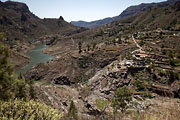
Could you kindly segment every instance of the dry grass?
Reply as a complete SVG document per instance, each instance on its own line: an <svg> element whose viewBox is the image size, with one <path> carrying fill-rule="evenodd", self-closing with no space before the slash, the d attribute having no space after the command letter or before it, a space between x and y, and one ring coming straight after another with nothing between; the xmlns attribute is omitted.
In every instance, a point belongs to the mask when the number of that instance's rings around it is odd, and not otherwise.
<svg viewBox="0 0 180 120"><path fill-rule="evenodd" d="M111 51L115 51L119 50L115 47L108 47L110 48L105 48L105 50L106 52Z"/></svg>
<svg viewBox="0 0 180 120"><path fill-rule="evenodd" d="M143 112L133 112L128 116L133 120L179 120L180 116L180 100L176 99L163 98L160 98L152 100L152 106L148 109Z"/></svg>

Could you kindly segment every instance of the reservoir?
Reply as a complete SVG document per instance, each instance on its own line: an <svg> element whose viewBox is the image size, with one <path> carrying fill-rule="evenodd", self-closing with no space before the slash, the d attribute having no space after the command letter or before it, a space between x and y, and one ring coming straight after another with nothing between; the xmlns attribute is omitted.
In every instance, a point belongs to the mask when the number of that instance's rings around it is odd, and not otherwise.
<svg viewBox="0 0 180 120"><path fill-rule="evenodd" d="M44 54L43 51L44 50L49 47L45 44L38 43L40 44L36 44L34 49L31 50L26 54L29 58L30 56L30 59L29 64L28 64L16 72L19 76L20 73L23 74L25 73L33 67L39 64L40 63L45 63L49 61L50 61L56 57L46 54Z"/></svg>

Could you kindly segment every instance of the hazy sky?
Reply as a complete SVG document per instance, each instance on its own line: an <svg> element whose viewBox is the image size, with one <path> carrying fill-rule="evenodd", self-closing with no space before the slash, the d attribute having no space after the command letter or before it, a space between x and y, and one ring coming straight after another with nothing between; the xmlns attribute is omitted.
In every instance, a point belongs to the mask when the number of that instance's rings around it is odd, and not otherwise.
<svg viewBox="0 0 180 120"><path fill-rule="evenodd" d="M119 15L120 13L128 7L134 5L136 5L142 3L146 3L157 2L166 1L164 0L11 0L13 1L17 1L26 3L29 7L31 11L39 17L42 18L58 18L59 16L63 16L66 21L76 21L78 20L91 21L105 18L106 17L110 17ZM3 1L8 1L6 0L0 0Z"/></svg>

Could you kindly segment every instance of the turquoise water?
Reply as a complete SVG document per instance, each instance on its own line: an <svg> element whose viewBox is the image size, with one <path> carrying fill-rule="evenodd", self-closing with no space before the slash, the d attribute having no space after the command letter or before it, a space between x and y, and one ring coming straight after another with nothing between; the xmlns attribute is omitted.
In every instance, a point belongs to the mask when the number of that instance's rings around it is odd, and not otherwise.
<svg viewBox="0 0 180 120"><path fill-rule="evenodd" d="M29 64L28 64L16 72L17 74L21 74L19 73L23 74L25 73L33 67L39 64L40 63L45 63L52 60L53 58L54 60L54 57L50 55L46 54L43 53L43 49L44 51L47 47L48 49L48 46L44 44L36 44L34 49L30 50L26 55L30 57L30 59Z"/></svg>

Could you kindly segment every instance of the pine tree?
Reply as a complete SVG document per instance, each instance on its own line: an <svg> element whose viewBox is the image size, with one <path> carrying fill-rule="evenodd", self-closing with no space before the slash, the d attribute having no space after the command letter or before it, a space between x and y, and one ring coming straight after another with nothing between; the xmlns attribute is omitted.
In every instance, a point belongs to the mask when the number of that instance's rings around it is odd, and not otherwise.
<svg viewBox="0 0 180 120"><path fill-rule="evenodd" d="M78 43L79 53L83 52L82 51L82 43L80 42Z"/></svg>
<svg viewBox="0 0 180 120"><path fill-rule="evenodd" d="M29 94L31 98L32 99L36 99L36 92L34 86L33 87L34 81L31 80L29 84L29 88L30 86L29 90Z"/></svg>
<svg viewBox="0 0 180 120"><path fill-rule="evenodd" d="M88 43L87 47L87 51L90 51L90 45Z"/></svg>
<svg viewBox="0 0 180 120"><path fill-rule="evenodd" d="M6 46L1 43L0 44L0 100L6 100L13 99L17 97L18 98L25 98L26 96L25 80L23 79L18 79L15 73L14 74L12 63L11 65L9 59L10 53L10 49ZM3 38L4 40L4 36L1 35L1 34L0 32L0 42Z"/></svg>
<svg viewBox="0 0 180 120"><path fill-rule="evenodd" d="M68 116L70 120L78 120L78 111L73 101L71 101L69 109Z"/></svg>
<svg viewBox="0 0 180 120"><path fill-rule="evenodd" d="M5 46L1 43L0 44L0 99L4 100L15 97L15 96L12 91L14 91L15 88L13 86L15 83L15 77L13 73L12 65L10 64L8 59L10 52L10 50Z"/></svg>

